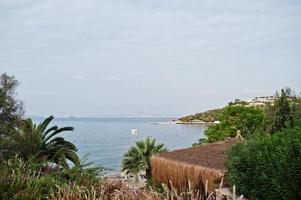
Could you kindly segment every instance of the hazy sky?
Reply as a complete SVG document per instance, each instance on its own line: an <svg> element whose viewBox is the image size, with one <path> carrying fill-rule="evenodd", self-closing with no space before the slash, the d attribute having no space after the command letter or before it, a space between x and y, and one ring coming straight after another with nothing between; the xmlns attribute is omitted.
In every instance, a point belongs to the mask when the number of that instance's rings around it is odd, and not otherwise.
<svg viewBox="0 0 301 200"><path fill-rule="evenodd" d="M150 116L176 116L219 107L236 98L247 99L257 95L272 95L275 90L288 85L296 91L301 91L301 0L151 0L50 0L0 0L0 71L15 75L20 82L17 96L25 101L27 114L42 115L97 117Z"/></svg>

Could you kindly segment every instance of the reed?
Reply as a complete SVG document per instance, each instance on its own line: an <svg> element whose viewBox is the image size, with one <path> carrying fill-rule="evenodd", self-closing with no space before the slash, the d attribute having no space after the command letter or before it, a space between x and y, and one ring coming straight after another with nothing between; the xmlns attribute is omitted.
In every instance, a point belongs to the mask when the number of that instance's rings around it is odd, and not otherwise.
<svg viewBox="0 0 301 200"><path fill-rule="evenodd" d="M213 192L218 186L218 182L224 174L223 170L218 170L197 165L186 163L180 161L170 160L170 159L158 156L154 156L151 161L152 171L152 177L155 185L160 185L162 182L170 186L171 186L170 182L172 182L174 188L176 188L180 191L185 191L189 186L188 182L190 182L192 190L197 190L205 194L205 187L207 184L207 192ZM208 181L206 185L206 180Z"/></svg>
<svg viewBox="0 0 301 200"><path fill-rule="evenodd" d="M162 183L166 184L170 186L170 181L172 182L174 187L181 191L187 190L189 181L193 190L197 189L199 191L203 193L213 192L217 188L221 178L225 175L225 168L224 164L225 158L225 152L233 145L239 141L236 139L229 139L231 140L226 140L208 144L190 148L182 149L164 153L154 155L151 160L152 177L155 185L159 185Z"/></svg>

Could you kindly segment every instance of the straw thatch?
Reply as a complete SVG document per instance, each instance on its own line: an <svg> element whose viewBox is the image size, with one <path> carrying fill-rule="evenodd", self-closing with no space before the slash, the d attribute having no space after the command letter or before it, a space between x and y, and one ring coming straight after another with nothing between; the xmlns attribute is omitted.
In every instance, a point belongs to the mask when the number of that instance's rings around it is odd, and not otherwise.
<svg viewBox="0 0 301 200"><path fill-rule="evenodd" d="M233 144L237 142L237 139L227 140L218 142L185 149L182 149L160 154L153 156L151 160L152 174L153 180L155 184L160 184L162 183L169 184L171 181L174 187L181 191L187 190L188 185L189 180L191 185L194 189L204 190L207 179L208 181L208 191L211 192L216 188L218 188L219 181L224 174L225 169L224 166L225 157L225 153Z"/></svg>

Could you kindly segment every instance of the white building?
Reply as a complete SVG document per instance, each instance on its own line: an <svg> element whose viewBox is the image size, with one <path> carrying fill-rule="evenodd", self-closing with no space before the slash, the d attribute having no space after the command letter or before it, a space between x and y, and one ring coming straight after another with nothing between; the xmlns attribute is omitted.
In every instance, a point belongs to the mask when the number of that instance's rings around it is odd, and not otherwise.
<svg viewBox="0 0 301 200"><path fill-rule="evenodd" d="M250 102L249 100L249 105L254 106L263 106L268 103L271 103L273 105L276 99L276 97L274 96L263 96L261 97L257 97L253 98Z"/></svg>

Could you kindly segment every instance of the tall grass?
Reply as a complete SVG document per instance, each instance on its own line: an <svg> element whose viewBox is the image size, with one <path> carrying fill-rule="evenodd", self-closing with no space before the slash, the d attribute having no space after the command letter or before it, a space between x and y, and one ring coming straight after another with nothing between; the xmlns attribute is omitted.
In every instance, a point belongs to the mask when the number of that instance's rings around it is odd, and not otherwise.
<svg viewBox="0 0 301 200"><path fill-rule="evenodd" d="M0 199L43 199L47 198L48 194L56 192L59 187L63 185L63 182L60 181L53 176L50 175L46 176L42 175L39 171L34 169L34 168L31 164L23 162L23 161L17 158L15 158L1 163L0 168Z"/></svg>

